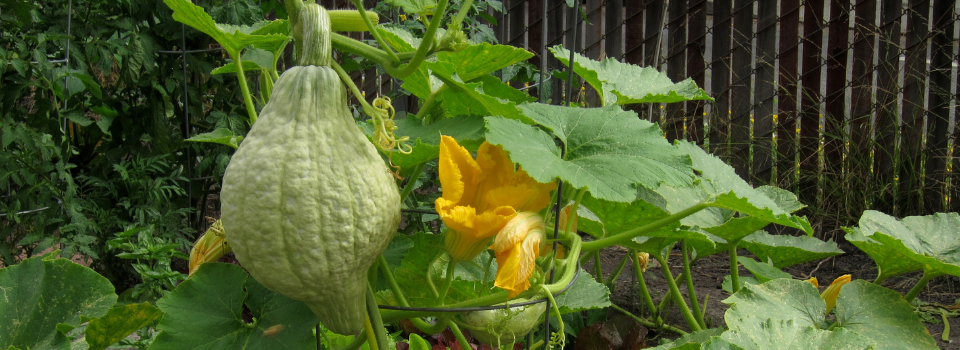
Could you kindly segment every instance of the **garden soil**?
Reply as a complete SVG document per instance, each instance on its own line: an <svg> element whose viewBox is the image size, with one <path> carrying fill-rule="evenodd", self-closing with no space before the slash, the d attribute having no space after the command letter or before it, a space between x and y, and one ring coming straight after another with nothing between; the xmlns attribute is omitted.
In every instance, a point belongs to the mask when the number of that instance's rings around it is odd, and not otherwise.
<svg viewBox="0 0 960 350"><path fill-rule="evenodd" d="M822 285L821 290L837 277L849 273L853 279L873 280L876 275L876 267L871 258L849 243L839 242L840 247L846 254L790 267L783 270L800 279L807 279L812 276L817 278ZM691 267L697 296L700 300L709 295L705 318L708 327L724 326L724 313L729 306L721 302L731 295L721 289L724 277L729 274L729 260L727 254L715 254L696 261ZM622 272L618 281L612 292L611 301L636 315L650 316L643 302L632 266L628 263ZM941 276L931 281L918 298L924 302L940 304L948 309L960 309L960 280L952 276ZM937 342L941 349L960 349L960 318L948 318L950 343L941 340L944 328L943 322L925 323L929 332ZM643 275L655 303L659 302L669 290L658 265L651 258L651 265ZM603 249L601 256L602 270L606 278L614 272L628 251L620 246ZM887 279L882 285L904 294L919 280L921 274L917 272ZM675 305L665 316L665 322L689 332L685 321ZM669 258L671 272L676 276L683 272L681 256L677 249ZM654 345L659 343L658 337L674 338L678 335L668 333L659 335L651 332L645 344ZM685 298L687 294L686 283L677 283ZM587 271L594 271L593 262L583 265ZM740 276L751 276L741 265ZM739 255L752 257L751 253L741 249ZM935 313L933 319L939 320L940 316Z"/></svg>

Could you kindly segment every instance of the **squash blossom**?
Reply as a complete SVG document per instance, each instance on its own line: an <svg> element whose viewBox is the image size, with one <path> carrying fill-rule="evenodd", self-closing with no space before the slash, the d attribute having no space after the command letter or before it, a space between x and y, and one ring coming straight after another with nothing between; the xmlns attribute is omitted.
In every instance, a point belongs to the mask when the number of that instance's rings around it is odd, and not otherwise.
<svg viewBox="0 0 960 350"><path fill-rule="evenodd" d="M832 282L821 294L821 298L825 299L826 305L826 314L829 314L835 306L838 297L842 286L850 282L851 280L851 275L847 274L839 277Z"/></svg>
<svg viewBox="0 0 960 350"><path fill-rule="evenodd" d="M197 241L191 250L189 265L189 276L192 276L201 265L208 262L215 262L228 253L233 251L226 239L221 220L217 220L211 226Z"/></svg>
<svg viewBox="0 0 960 350"><path fill-rule="evenodd" d="M533 273L535 265L535 259L539 256L542 242L546 240L544 229L545 225L541 216L534 212L521 212L511 219L497 235L493 244L489 247L495 252L498 268L495 286L508 290L511 299L531 287L529 279Z"/></svg>
<svg viewBox="0 0 960 350"><path fill-rule="evenodd" d="M520 211L539 211L548 205L550 192L555 188L555 184L542 184L535 181L522 169L518 170L502 148L485 142L479 148L476 159L452 137L442 136L440 147L439 174L443 195L434 202L436 210L448 229L445 235L445 249L454 261L468 261L487 248L490 240L510 220Z"/></svg>

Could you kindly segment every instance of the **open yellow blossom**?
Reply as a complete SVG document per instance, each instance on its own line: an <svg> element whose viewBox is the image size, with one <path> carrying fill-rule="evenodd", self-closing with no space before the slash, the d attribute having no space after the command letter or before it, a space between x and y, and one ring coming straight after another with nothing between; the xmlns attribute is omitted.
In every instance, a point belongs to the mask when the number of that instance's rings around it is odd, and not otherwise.
<svg viewBox="0 0 960 350"><path fill-rule="evenodd" d="M495 286L508 290L511 298L530 288L529 278L533 274L536 257L540 254L541 243L545 240L544 223L542 217L534 212L520 212L514 218L510 220L498 234L490 248L495 252L498 268Z"/></svg>
<svg viewBox="0 0 960 350"><path fill-rule="evenodd" d="M485 142L479 148L475 159L451 137L443 135L440 146L439 176L444 195L436 200L435 207L442 220L449 229L445 236L445 247L449 255L456 261L468 261L487 248L490 239L511 219L520 211L538 211L546 207L550 201L549 193L555 188L555 184L542 184L535 181L522 169L518 170L502 148Z"/></svg>
<svg viewBox="0 0 960 350"><path fill-rule="evenodd" d="M851 280L851 275L847 274L839 277L832 282L821 294L821 298L825 300L826 304L826 314L829 314L836 305L836 301L839 295L842 286L850 282Z"/></svg>

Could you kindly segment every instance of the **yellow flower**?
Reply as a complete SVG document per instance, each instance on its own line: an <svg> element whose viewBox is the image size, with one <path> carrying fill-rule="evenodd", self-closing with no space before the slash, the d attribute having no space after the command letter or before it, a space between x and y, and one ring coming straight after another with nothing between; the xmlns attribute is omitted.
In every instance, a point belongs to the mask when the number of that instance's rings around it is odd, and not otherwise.
<svg viewBox="0 0 960 350"><path fill-rule="evenodd" d="M814 277L809 278L811 279L805 280L811 283L816 287L814 288L819 288L818 278Z"/></svg>
<svg viewBox="0 0 960 350"><path fill-rule="evenodd" d="M826 304L826 314L829 314L835 306L838 297L842 286L850 282L851 280L851 275L847 274L839 277L832 282L821 294L821 297L825 300Z"/></svg>
<svg viewBox="0 0 960 350"><path fill-rule="evenodd" d="M536 213L527 211L518 213L514 218L510 220L498 234L490 248L495 251L498 267L497 276L495 282L495 286L508 290L511 298L530 288L529 278L533 274L536 257L540 255L541 243L545 240L544 223L542 217Z"/></svg>
<svg viewBox="0 0 960 350"><path fill-rule="evenodd" d="M191 250L189 265L189 276L193 275L200 265L209 262L216 262L221 257L233 251L226 239L221 221L217 220L211 226L197 241Z"/></svg>
<svg viewBox="0 0 960 350"><path fill-rule="evenodd" d="M435 207L442 220L449 229L445 236L445 246L449 255L456 261L468 261L487 248L489 241L502 227L520 211L539 211L547 206L550 199L549 194L555 188L555 184L541 184L533 180L523 169L518 170L502 148L485 142L479 147L476 160L450 136L442 136L440 147L439 174L443 195L435 201Z"/></svg>

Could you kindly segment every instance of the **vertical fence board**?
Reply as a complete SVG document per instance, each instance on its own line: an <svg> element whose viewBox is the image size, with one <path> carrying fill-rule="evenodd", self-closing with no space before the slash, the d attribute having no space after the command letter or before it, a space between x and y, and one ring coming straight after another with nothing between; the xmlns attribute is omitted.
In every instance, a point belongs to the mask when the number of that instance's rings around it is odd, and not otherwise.
<svg viewBox="0 0 960 350"><path fill-rule="evenodd" d="M876 91L877 117L874 128L876 144L874 167L876 175L874 181L875 187L884 189L875 200L874 205L895 215L900 214L893 210L896 196L894 188L899 169L895 167L895 153L900 142L899 131L899 102L898 97L900 89L900 49L902 2L896 1L880 1L880 26L878 30L879 38L877 52L878 58Z"/></svg>
<svg viewBox="0 0 960 350"><path fill-rule="evenodd" d="M725 158L729 158L729 150L726 146L726 140L730 137L725 126L730 125L730 84L731 60L730 56L732 28L732 19L731 15L732 5L732 0L714 0L713 14L712 41L713 51L712 56L713 60L710 65L711 71L711 94L717 100L714 108L715 114L710 118L711 124L711 131L708 135L711 147L710 151Z"/></svg>
<svg viewBox="0 0 960 350"><path fill-rule="evenodd" d="M849 139L844 127L847 122L847 114L845 100L847 88L847 66L849 35L850 5L848 1L830 1L830 9L829 30L827 47L826 76L825 110L822 140L823 149L821 157L824 157L826 166L824 170L831 176L842 176L842 151L844 143ZM826 195L839 195L844 192L826 193Z"/></svg>
<svg viewBox="0 0 960 350"><path fill-rule="evenodd" d="M849 143L845 145L846 173L851 180L847 183L856 187L847 192L851 205L846 206L855 210L860 209L872 202L875 194L871 187L873 177L872 168L874 153L874 145L871 141L873 133L874 106L873 89L875 46L878 30L876 20L877 0L856 0L854 7L853 30L851 78L850 118L849 123Z"/></svg>
<svg viewBox="0 0 960 350"><path fill-rule="evenodd" d="M526 30L528 33L528 50L535 54L527 61L532 65L539 66L542 58L541 53L548 55L551 53L542 51L543 45L543 28L542 15L544 0L528 0L527 22L528 24ZM528 93L532 96L539 96L540 86L531 87ZM532 83L536 84L537 82Z"/></svg>
<svg viewBox="0 0 960 350"><path fill-rule="evenodd" d="M778 179L777 185L787 189L795 190L795 178L798 168L797 134L796 129L798 128L797 107L799 68L799 53L800 39L799 35L800 23L800 0L781 0L780 11L779 73L778 96L778 123L775 127L777 136L776 151L779 156L777 163Z"/></svg>
<svg viewBox="0 0 960 350"><path fill-rule="evenodd" d="M604 0L587 0L586 5L586 12L588 24L584 23L584 50L583 54L587 57L594 60L601 60L606 57L603 49L604 25L605 23L603 13ZM599 106L599 100L598 93L592 86L586 85L584 97L588 106Z"/></svg>
<svg viewBox="0 0 960 350"><path fill-rule="evenodd" d="M925 212L946 211L949 194L949 190L945 183L947 176L946 168L948 151L948 141L951 136L949 119L950 103L952 99L951 84L951 75L953 59L954 9L956 0L934 0L932 12L931 46L930 95L928 129L930 133L928 140L929 159L926 169L931 184L924 189L926 208Z"/></svg>
<svg viewBox="0 0 960 350"><path fill-rule="evenodd" d="M605 43L605 52L607 57L614 58L622 61L625 49L624 46L624 22L623 18L624 14L624 7L623 0L606 0L604 37Z"/></svg>
<svg viewBox="0 0 960 350"><path fill-rule="evenodd" d="M624 2L623 6L624 12L624 48L623 61L630 63L645 66L644 55L643 51L644 47L644 26L645 22L644 11L644 5L641 1L629 0Z"/></svg>
<svg viewBox="0 0 960 350"><path fill-rule="evenodd" d="M686 1L670 1L668 6L667 15L667 36L668 41L667 48L667 76L675 82L686 78L685 63L686 59L685 52L687 40L686 26L686 16L687 12ZM661 122L661 126L666 134L668 140L686 139L685 120L686 113L684 103L674 103L665 105L665 113Z"/></svg>
<svg viewBox="0 0 960 350"><path fill-rule="evenodd" d="M778 114L775 109L774 102L776 91L777 28L777 1L758 1L757 16L757 39L755 91L756 109L754 116L752 146L753 146L752 173L754 184L775 184L776 171L772 171L773 160L775 156L773 145L775 141L773 131L777 122Z"/></svg>
<svg viewBox="0 0 960 350"><path fill-rule="evenodd" d="M751 86L751 81L753 54L752 42L753 34L753 10L754 2L746 0L735 0L733 7L733 30L732 34L733 42L731 63L732 67L731 86L731 113L729 128L729 145L732 155L731 163L739 175L745 179L750 179L749 168L749 149L752 111Z"/></svg>
<svg viewBox="0 0 960 350"><path fill-rule="evenodd" d="M644 11L645 14L644 47L643 65L659 68L660 60L660 37L662 32L663 18L665 8L662 0L649 0L646 4Z"/></svg>
<svg viewBox="0 0 960 350"><path fill-rule="evenodd" d="M691 0L688 13L687 26L687 45L686 50L687 58L686 65L687 77L692 78L700 88L705 88L706 60L705 54L707 46L707 0ZM687 134L687 139L702 144L704 136L703 127L705 102L701 101L687 102L687 116L690 120L686 124L688 129Z"/></svg>
<svg viewBox="0 0 960 350"><path fill-rule="evenodd" d="M563 43L565 28L565 20L564 9L567 7L564 1L546 0L548 5L546 42L548 47L564 44ZM552 85L551 102L554 104L560 104L562 100L562 83L557 79L549 78ZM547 53L548 57L547 64L549 65L545 71L552 69L560 69L562 65L552 54Z"/></svg>
<svg viewBox="0 0 960 350"><path fill-rule="evenodd" d="M926 68L928 24L930 0L910 0L907 12L905 59L904 66L903 106L901 113L901 145L898 166L901 167L900 188L898 206L904 206L903 210L914 211L923 205L923 197L917 195L924 185L926 175L924 171L924 141L926 118L926 96L925 92L927 72Z"/></svg>
<svg viewBox="0 0 960 350"><path fill-rule="evenodd" d="M799 149L801 161L801 170L803 174L800 185L799 194L803 202L819 205L816 201L816 197L811 195L817 191L816 175L819 171L817 150L819 146L819 119L822 112L821 71L823 64L823 47L822 43L824 28L824 0L809 0L804 2L803 49L801 72L801 97L798 116L800 120L800 136Z"/></svg>

